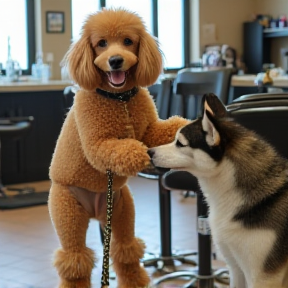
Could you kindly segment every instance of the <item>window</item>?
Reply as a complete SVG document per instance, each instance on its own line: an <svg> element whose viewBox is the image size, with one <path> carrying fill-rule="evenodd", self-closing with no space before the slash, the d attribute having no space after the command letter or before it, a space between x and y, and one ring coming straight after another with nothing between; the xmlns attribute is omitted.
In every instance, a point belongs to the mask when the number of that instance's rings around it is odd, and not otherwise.
<svg viewBox="0 0 288 288"><path fill-rule="evenodd" d="M82 26L88 14L93 13L100 9L101 8L100 4L100 0L72 0L72 39L75 40L79 39L80 34Z"/></svg>
<svg viewBox="0 0 288 288"><path fill-rule="evenodd" d="M34 0L0 0L0 9L1 13L0 18L0 25L1 29L0 38L0 63L2 64L2 68L5 69L5 64L8 57L8 37L10 38L11 54L12 59L19 62L23 74L28 74L31 70L31 65L35 58L35 48L34 25Z"/></svg>
<svg viewBox="0 0 288 288"><path fill-rule="evenodd" d="M171 69L179 69L185 67L185 63L189 63L189 45L190 41L189 24L189 1L185 0L143 0L139 1L133 0L80 0L72 0L72 23L73 39L75 36L74 31L79 34L81 21L90 13L99 9L99 6L109 8L125 8L131 11L135 11L143 20L149 32L158 38L160 45L160 47L164 54L164 67L166 70Z"/></svg>
<svg viewBox="0 0 288 288"><path fill-rule="evenodd" d="M180 68L184 66L184 49L183 20L183 1L167 0L158 0L158 38L165 56L164 61L164 68Z"/></svg>

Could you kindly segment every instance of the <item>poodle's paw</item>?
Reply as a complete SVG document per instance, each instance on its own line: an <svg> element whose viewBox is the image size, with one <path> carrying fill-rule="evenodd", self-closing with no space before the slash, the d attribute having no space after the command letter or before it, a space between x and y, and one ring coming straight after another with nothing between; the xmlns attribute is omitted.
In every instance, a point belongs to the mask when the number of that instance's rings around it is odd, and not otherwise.
<svg viewBox="0 0 288 288"><path fill-rule="evenodd" d="M131 286L131 287L132 288L158 288L151 283L150 285L150 283L145 286L140 286L142 287L138 286L140 287L136 286L138 287ZM118 284L117 288L128 288L128 287L128 286L119 286ZM129 288L130 288L130 287L129 285Z"/></svg>
<svg viewBox="0 0 288 288"><path fill-rule="evenodd" d="M59 288L90 288L91 284L90 283L91 273L94 266L95 259L93 250L86 248L78 252L66 251L62 249L58 249L55 254L55 258L54 265L58 271L61 281Z"/></svg>
<svg viewBox="0 0 288 288"><path fill-rule="evenodd" d="M152 284L148 283L150 284L148 284L145 286L140 286L142 287L138 286L140 287L136 286L138 287L130 286L129 287L125 285L123 286L124 285L119 286L118 284L117 288L158 288Z"/></svg>
<svg viewBox="0 0 288 288"><path fill-rule="evenodd" d="M90 288L91 286L90 279L79 279L77 280L70 281L68 280L62 280L59 286L59 288Z"/></svg>
<svg viewBox="0 0 288 288"><path fill-rule="evenodd" d="M114 159L114 171L117 175L122 176L136 176L139 171L141 171L147 167L150 163L150 158L147 152L147 147L138 145L138 147L129 147L132 149L127 150L127 152L123 155L117 159Z"/></svg>
<svg viewBox="0 0 288 288"><path fill-rule="evenodd" d="M153 284L147 284L146 286L140 287L135 287L138 288L157 288L154 286L151 285Z"/></svg>
<svg viewBox="0 0 288 288"><path fill-rule="evenodd" d="M114 262L113 266L118 278L118 288L140 288L149 287L150 283L150 279L148 275L146 270L142 267L141 267L139 263L126 264L120 263L116 263Z"/></svg>

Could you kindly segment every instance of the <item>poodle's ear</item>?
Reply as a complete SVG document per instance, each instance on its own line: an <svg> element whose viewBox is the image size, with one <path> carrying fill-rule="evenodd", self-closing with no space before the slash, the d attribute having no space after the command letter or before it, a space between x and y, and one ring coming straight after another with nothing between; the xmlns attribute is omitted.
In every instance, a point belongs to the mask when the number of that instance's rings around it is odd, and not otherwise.
<svg viewBox="0 0 288 288"><path fill-rule="evenodd" d="M81 87L88 90L94 90L97 86L97 79L101 79L94 64L94 60L95 56L90 43L89 38L84 37L82 36L79 40L71 45L69 49L61 63L63 65L67 67L69 74L70 78L74 81Z"/></svg>
<svg viewBox="0 0 288 288"><path fill-rule="evenodd" d="M144 87L149 86L155 83L162 71L162 54L160 51L158 43L156 39L146 32L145 31L145 35L141 35L140 39L138 57L139 60L136 73L137 81L140 86Z"/></svg>

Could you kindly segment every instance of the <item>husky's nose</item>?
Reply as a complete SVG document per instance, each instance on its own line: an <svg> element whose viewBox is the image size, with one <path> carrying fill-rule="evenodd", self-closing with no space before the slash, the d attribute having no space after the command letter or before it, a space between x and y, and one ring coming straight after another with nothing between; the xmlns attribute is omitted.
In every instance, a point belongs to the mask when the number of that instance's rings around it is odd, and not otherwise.
<svg viewBox="0 0 288 288"><path fill-rule="evenodd" d="M151 160L152 159L155 153L155 152L151 147L149 150L148 148L148 152L147 150L149 157L150 155Z"/></svg>
<svg viewBox="0 0 288 288"><path fill-rule="evenodd" d="M114 56L110 57L109 62L109 64L111 68L116 70L117 69L121 68L124 61L124 60L121 56L117 55L118 56Z"/></svg>

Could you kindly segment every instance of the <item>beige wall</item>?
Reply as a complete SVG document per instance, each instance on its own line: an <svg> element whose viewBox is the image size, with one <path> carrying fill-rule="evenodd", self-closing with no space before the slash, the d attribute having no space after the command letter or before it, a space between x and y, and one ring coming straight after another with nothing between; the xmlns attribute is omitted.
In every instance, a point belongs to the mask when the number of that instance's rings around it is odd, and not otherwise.
<svg viewBox="0 0 288 288"><path fill-rule="evenodd" d="M61 70L59 65L63 57L68 49L71 42L72 33L71 30L71 0L37 0L35 1L41 1L40 11L41 9L41 23L37 23L41 28L41 37L42 47L44 58L44 62L46 62L46 57L47 53L53 53L54 58L52 76L53 79L61 79ZM64 33L46 33L46 11L55 11L64 12L64 21L65 19L64 28L65 29Z"/></svg>
<svg viewBox="0 0 288 288"><path fill-rule="evenodd" d="M243 39L242 26L243 22L251 20L251 16L256 8L256 4L255 0L200 0L200 9L199 13L200 17L200 24L199 28L200 30L200 51L202 52L205 45L215 43L208 43L210 42L203 34L203 25L208 24L215 24L216 32L216 40L215 44L227 44L231 46L236 49L238 55L242 54Z"/></svg>
<svg viewBox="0 0 288 288"><path fill-rule="evenodd" d="M205 44L210 44L204 38L201 32L201 27L205 24L214 23L216 26L216 44L226 44L230 45L236 49L239 56L243 53L243 44L242 23L246 21L250 21L253 14L268 14L276 18L284 14L288 16L288 0L199 0L200 4L199 13L200 17L200 50L201 52ZM288 48L288 37L272 39L271 51L272 49L271 57L271 61L278 66L281 66L280 48Z"/></svg>
<svg viewBox="0 0 288 288"><path fill-rule="evenodd" d="M268 14L274 17L277 17L284 14L287 15L288 13L288 1L286 0L253 0L256 2L257 8L257 12L260 14Z"/></svg>

